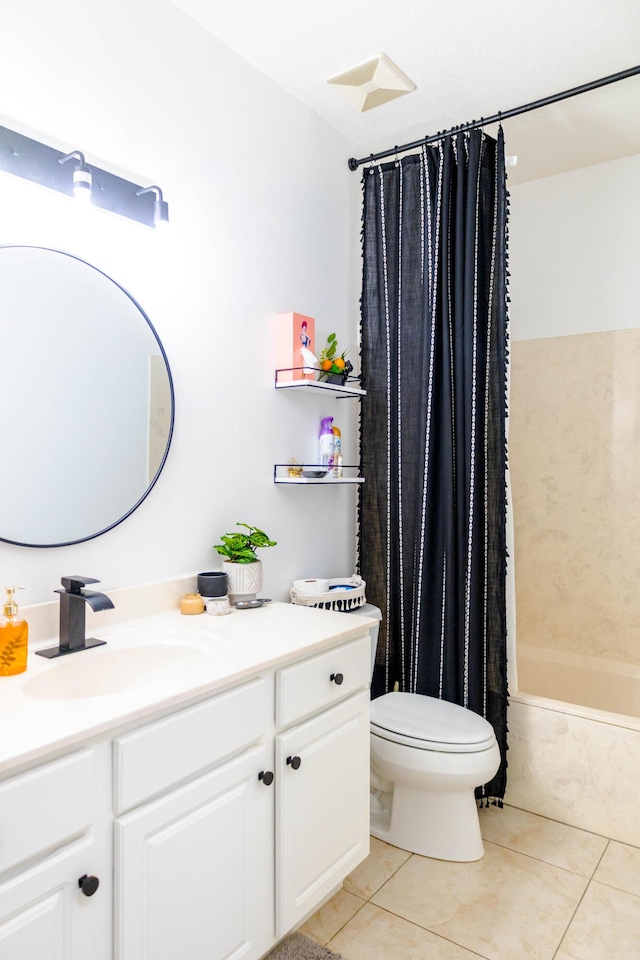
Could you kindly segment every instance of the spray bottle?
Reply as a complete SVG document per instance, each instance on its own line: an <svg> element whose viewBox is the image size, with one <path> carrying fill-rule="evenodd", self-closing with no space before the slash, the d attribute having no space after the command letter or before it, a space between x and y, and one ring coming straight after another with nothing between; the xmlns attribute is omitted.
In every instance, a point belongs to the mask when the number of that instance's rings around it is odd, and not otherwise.
<svg viewBox="0 0 640 960"><path fill-rule="evenodd" d="M337 479L342 478L342 472L343 458L341 450L341 432L339 428L333 425L332 430L334 437L334 448L332 478Z"/></svg>
<svg viewBox="0 0 640 960"><path fill-rule="evenodd" d="M333 417L327 417L322 419L318 447L318 464L326 465L333 469L334 447L334 436L332 427Z"/></svg>

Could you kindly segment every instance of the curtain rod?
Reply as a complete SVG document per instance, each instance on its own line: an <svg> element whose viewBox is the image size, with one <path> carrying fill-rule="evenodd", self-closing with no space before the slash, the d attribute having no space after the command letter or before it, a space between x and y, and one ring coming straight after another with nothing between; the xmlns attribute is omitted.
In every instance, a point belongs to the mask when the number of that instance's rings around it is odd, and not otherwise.
<svg viewBox="0 0 640 960"><path fill-rule="evenodd" d="M350 170L355 171L361 164L371 162L417 148L456 133L467 131L488 125L572 97L609 84L640 74L640 65L570 89L565 91L494 115L487 118L482 118L478 121L473 121L401 146L396 146L361 159L349 158L348 165Z"/></svg>

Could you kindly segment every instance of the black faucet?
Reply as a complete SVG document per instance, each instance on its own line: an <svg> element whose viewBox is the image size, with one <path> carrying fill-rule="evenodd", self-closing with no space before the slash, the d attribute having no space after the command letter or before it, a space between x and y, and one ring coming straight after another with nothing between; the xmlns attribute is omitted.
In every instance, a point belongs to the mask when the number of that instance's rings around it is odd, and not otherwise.
<svg viewBox="0 0 640 960"><path fill-rule="evenodd" d="M99 583L96 579L77 576L60 578L63 588L53 591L60 594L60 642L59 646L36 651L37 655L50 659L105 644L105 641L94 638L85 638L85 621L86 609L85 604L89 604L95 612L115 607L113 603L105 594L94 591L82 591L87 584Z"/></svg>

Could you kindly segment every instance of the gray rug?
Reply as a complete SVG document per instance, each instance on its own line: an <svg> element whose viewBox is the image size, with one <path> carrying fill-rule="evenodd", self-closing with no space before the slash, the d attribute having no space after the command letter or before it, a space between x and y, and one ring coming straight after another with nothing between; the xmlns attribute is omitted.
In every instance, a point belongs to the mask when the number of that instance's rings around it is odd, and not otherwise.
<svg viewBox="0 0 640 960"><path fill-rule="evenodd" d="M296 932L278 945L264 960L345 960L342 956L317 943L305 935Z"/></svg>

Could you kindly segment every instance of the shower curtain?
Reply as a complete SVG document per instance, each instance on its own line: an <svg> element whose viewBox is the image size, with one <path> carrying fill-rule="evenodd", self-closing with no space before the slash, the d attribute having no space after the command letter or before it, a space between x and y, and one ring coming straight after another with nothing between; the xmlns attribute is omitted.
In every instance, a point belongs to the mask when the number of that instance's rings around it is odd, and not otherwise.
<svg viewBox="0 0 640 960"><path fill-rule="evenodd" d="M362 369L367 390L361 413L361 462L365 482L359 500L359 560L369 599L384 612L372 696L396 689L443 698L479 713L493 725L503 758L497 775L476 794L502 803L506 784L507 683L506 668L506 542L505 521L507 310L507 196L502 129L495 140L476 130L448 137L403 160L366 169L363 176Z"/></svg>

